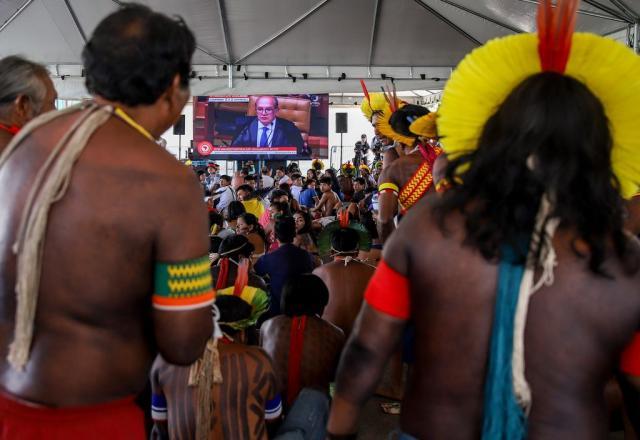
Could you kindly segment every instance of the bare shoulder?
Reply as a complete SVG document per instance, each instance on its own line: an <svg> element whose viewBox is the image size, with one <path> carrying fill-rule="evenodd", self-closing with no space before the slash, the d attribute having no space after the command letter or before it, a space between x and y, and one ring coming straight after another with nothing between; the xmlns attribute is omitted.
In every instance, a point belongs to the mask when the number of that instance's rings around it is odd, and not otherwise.
<svg viewBox="0 0 640 440"><path fill-rule="evenodd" d="M289 322L289 318L283 315L279 315L268 320L264 322L260 329L261 335L266 335L274 332L282 328L285 324Z"/></svg>
<svg viewBox="0 0 640 440"><path fill-rule="evenodd" d="M342 342L345 338L343 330L332 323L328 321L323 319L319 319L321 325L328 335L338 342Z"/></svg>

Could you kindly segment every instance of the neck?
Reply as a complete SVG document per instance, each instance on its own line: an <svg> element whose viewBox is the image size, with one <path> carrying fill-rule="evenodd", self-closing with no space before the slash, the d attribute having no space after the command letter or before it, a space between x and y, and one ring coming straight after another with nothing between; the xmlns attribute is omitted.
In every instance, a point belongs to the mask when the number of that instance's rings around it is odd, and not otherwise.
<svg viewBox="0 0 640 440"><path fill-rule="evenodd" d="M96 96L95 99L96 103L103 105L109 105L115 108L119 108L123 111L138 124L148 131L156 139L160 137L165 131L165 124L157 119L157 109L152 105L141 105L133 107L114 101L109 100Z"/></svg>
<svg viewBox="0 0 640 440"><path fill-rule="evenodd" d="M355 253L343 254L335 256L334 259L334 261L343 261L349 257L353 259L353 258L357 257L358 253L357 252Z"/></svg>

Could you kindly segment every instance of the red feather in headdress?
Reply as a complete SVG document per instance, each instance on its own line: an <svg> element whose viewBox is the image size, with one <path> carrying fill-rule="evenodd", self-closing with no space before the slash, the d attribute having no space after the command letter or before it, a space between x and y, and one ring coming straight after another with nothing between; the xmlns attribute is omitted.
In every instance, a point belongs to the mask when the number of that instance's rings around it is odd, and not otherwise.
<svg viewBox="0 0 640 440"><path fill-rule="evenodd" d="M392 112L395 112L398 108L398 103L396 89L395 84L392 84L392 88L387 85L386 87L381 87L386 100Z"/></svg>
<svg viewBox="0 0 640 440"><path fill-rule="evenodd" d="M538 49L542 70L564 74L571 49L571 44L576 20L576 16L579 0L558 0L555 9L553 6L551 0L541 0L539 4L537 21L538 27L538 38L539 40Z"/></svg>
<svg viewBox="0 0 640 440"><path fill-rule="evenodd" d="M347 228L349 225L350 221L349 217L349 213L346 209L342 211L341 211L338 217L340 223L339 223L341 228Z"/></svg>
<svg viewBox="0 0 640 440"><path fill-rule="evenodd" d="M365 84L364 80L361 79L360 82L363 92L367 100L370 102L370 96L367 88Z"/></svg>
<svg viewBox="0 0 640 440"><path fill-rule="evenodd" d="M243 289L248 285L249 263L249 259L243 257L240 261L234 286L234 296L241 296Z"/></svg>

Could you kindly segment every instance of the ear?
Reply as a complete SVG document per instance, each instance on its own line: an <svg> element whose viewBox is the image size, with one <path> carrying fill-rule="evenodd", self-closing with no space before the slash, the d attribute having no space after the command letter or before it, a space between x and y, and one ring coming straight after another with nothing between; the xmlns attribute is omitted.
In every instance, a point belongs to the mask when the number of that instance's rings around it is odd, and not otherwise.
<svg viewBox="0 0 640 440"><path fill-rule="evenodd" d="M164 100L168 103L168 108L171 113L175 113L180 114L190 95L189 88L185 88L181 87L180 81L181 79L179 74L176 74L173 78L171 83L169 87L164 94Z"/></svg>
<svg viewBox="0 0 640 440"><path fill-rule="evenodd" d="M32 104L30 98L25 95L19 95L14 101L13 105L14 109L14 117L12 122L21 127L24 125L32 118L33 110Z"/></svg>

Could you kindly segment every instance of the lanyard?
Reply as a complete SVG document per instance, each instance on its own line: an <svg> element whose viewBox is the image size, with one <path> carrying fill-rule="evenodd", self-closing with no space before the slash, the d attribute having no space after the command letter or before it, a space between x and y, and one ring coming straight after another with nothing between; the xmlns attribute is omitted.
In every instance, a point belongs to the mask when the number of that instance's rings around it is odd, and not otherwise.
<svg viewBox="0 0 640 440"><path fill-rule="evenodd" d="M126 123L137 131L142 135L153 142L155 142L155 138L143 127L134 120L121 109L118 107L116 107L114 113L121 119Z"/></svg>

